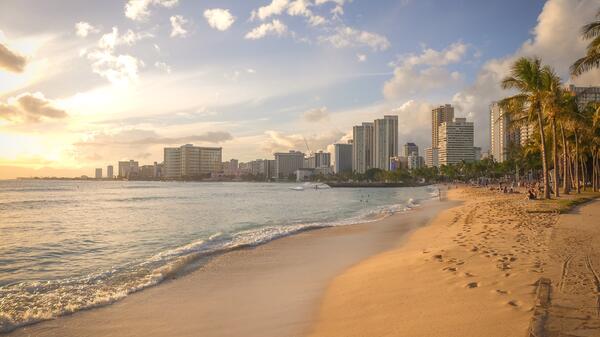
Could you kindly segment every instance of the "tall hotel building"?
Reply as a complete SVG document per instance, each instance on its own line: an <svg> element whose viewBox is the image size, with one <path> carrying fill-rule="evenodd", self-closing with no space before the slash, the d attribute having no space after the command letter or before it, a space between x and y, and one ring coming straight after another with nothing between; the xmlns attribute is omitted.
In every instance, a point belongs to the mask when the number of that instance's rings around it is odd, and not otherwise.
<svg viewBox="0 0 600 337"><path fill-rule="evenodd" d="M429 167L436 167L440 164L438 159L439 149L439 143L440 139L439 134L439 129L442 123L448 122L452 122L454 118L454 108L451 104L446 104L433 109L432 110L432 143L431 148L426 148L426 160L425 164Z"/></svg>
<svg viewBox="0 0 600 337"><path fill-rule="evenodd" d="M398 116L387 115L382 119L376 119L374 122L374 131L373 135L374 139L374 163L373 167L385 170L390 170L390 158L398 156Z"/></svg>
<svg viewBox="0 0 600 337"><path fill-rule="evenodd" d="M218 147L200 147L187 144L180 147L168 148L164 148L164 174L165 178L178 178L197 177L215 172L219 172L222 168L222 148Z"/></svg>
<svg viewBox="0 0 600 337"><path fill-rule="evenodd" d="M508 159L508 149L511 144L520 144L520 130L512 130L510 127L510 119L497 102L493 102L490 107L490 153L495 161L499 162L503 162Z"/></svg>
<svg viewBox="0 0 600 337"><path fill-rule="evenodd" d="M374 135L374 123L368 123L366 122L361 124L363 125L353 127L352 170L358 173L364 173L369 169L373 167L374 157L373 149Z"/></svg>
<svg viewBox="0 0 600 337"><path fill-rule="evenodd" d="M352 158L353 146L352 142L347 144L334 144L334 173L338 174L344 172L352 172Z"/></svg>
<svg viewBox="0 0 600 337"><path fill-rule="evenodd" d="M304 153L297 151L290 151L288 152L280 152L274 154L275 160L275 176L280 179L284 179L288 178L291 174L295 174L296 170L303 168L304 164Z"/></svg>
<svg viewBox="0 0 600 337"><path fill-rule="evenodd" d="M454 122L445 122L440 125L439 130L439 165L446 165L459 163L462 161L474 161L474 126L472 122L467 122L465 118L456 118Z"/></svg>

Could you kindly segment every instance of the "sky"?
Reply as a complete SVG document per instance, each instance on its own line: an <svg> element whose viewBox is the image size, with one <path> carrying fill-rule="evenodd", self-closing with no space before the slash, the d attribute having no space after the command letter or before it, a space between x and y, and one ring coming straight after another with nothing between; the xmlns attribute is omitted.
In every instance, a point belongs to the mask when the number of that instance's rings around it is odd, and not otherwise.
<svg viewBox="0 0 600 337"><path fill-rule="evenodd" d="M585 52L586 42L578 36L582 25L593 20L600 6L600 0L377 0L204 0L61 0L57 1L3 0L0 5L0 180L22 176L66 176L93 175L93 169L133 158L145 164L163 161L163 147L187 144L223 147L223 160L234 158L244 161L271 157L275 151L306 150L305 139L311 151L332 149L332 144L350 140L353 126L391 113L399 116L399 143L416 142L422 154L431 144L431 108L444 103L454 104L456 117L466 117L475 123L475 146L489 149L489 103L510 94L499 87L499 81L508 74L511 62L522 56L537 56L556 69L566 84L600 85L600 73L597 69L572 80L568 74L568 66Z"/></svg>

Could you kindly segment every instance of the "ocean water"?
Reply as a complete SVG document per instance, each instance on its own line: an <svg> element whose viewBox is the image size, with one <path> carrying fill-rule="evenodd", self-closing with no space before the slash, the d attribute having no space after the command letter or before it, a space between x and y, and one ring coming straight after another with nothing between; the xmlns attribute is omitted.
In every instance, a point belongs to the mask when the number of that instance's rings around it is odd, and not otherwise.
<svg viewBox="0 0 600 337"><path fill-rule="evenodd" d="M31 181L0 181L0 332L9 331L19 326L88 308L111 303L131 293L156 284L170 276L196 266L215 254L242 247L261 244L277 238L312 228L344 225L375 220L394 213L406 211L435 194L432 188L320 189L291 190L298 184L239 183L128 182L114 181Z"/></svg>

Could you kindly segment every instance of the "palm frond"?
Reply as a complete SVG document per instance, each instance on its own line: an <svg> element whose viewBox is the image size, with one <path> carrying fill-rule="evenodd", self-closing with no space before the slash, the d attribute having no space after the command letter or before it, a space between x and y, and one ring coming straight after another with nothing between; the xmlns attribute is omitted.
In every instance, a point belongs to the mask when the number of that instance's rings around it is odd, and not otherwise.
<svg viewBox="0 0 600 337"><path fill-rule="evenodd" d="M596 37L600 35L600 21L595 21L590 23L583 26L581 30L581 34L584 40L585 39L591 39Z"/></svg>
<svg viewBox="0 0 600 337"><path fill-rule="evenodd" d="M585 56L575 61L570 68L571 75L578 76L585 72L590 70L596 68L600 67L600 52L595 52L597 53L592 53Z"/></svg>

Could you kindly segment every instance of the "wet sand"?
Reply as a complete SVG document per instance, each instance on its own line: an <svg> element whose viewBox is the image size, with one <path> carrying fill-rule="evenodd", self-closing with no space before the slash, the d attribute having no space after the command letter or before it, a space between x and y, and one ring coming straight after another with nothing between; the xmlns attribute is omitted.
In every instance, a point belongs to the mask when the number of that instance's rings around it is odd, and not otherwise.
<svg viewBox="0 0 600 337"><path fill-rule="evenodd" d="M324 291L335 277L368 257L399 246L409 232L428 223L439 211L457 204L450 202L429 201L428 204L404 214L398 214L374 223L331 228L309 231L277 240L254 248L237 250L213 258L198 270L127 297L123 300L108 306L80 312L15 330L9 336L199 336L259 336L263 337L304 336L313 330L313 324Z"/></svg>

